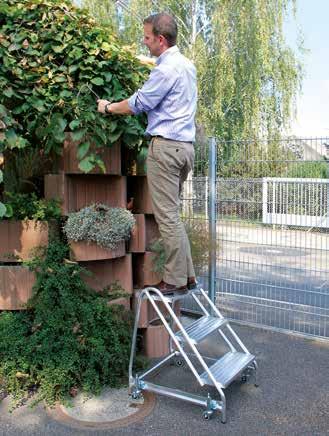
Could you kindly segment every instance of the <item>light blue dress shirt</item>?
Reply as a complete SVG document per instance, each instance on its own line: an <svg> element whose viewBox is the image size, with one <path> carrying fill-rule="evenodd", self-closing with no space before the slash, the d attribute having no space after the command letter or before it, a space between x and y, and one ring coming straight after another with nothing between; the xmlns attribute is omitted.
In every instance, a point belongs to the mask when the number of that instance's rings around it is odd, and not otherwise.
<svg viewBox="0 0 329 436"><path fill-rule="evenodd" d="M197 98L196 69L192 62L180 53L176 45L168 49L158 57L156 62L157 66L151 71L149 78L141 88L128 99L128 104L133 113L136 114L143 112L147 112L148 122L146 133L152 136L162 136L169 139L181 141L191 142L195 140L195 117Z"/></svg>

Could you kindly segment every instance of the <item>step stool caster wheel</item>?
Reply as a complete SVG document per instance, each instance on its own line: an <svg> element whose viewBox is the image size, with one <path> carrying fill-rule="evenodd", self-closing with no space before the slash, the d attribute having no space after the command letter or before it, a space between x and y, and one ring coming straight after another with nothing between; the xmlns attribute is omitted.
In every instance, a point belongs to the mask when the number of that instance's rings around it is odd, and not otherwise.
<svg viewBox="0 0 329 436"><path fill-rule="evenodd" d="M132 392L131 396L133 400L138 400L143 398L142 392L140 390L136 390Z"/></svg>
<svg viewBox="0 0 329 436"><path fill-rule="evenodd" d="M211 416L212 418L213 412L214 411L207 411L209 410L203 412L203 418L206 420L210 420Z"/></svg>
<svg viewBox="0 0 329 436"><path fill-rule="evenodd" d="M178 367L183 367L185 363L186 362L182 359L179 358L175 360L175 365Z"/></svg>
<svg viewBox="0 0 329 436"><path fill-rule="evenodd" d="M243 383L247 383L248 379L247 375L242 375L241 378L241 382Z"/></svg>

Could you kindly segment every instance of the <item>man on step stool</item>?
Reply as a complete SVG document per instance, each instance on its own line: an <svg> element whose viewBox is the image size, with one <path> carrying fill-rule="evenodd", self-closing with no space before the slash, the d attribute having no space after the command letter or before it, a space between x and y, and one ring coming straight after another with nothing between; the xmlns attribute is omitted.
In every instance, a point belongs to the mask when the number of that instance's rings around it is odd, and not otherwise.
<svg viewBox="0 0 329 436"><path fill-rule="evenodd" d="M155 285L162 293L167 294L175 292L183 292L196 286L195 274L191 256L190 244L183 224L179 214L179 195L189 172L193 169L194 160L195 118L197 97L196 70L192 62L182 55L176 45L177 33L177 25L173 17L166 13L161 13L150 16L144 20L144 43L148 48L151 55L157 57L155 68L151 72L149 78L142 87L128 99L114 103L104 100L98 100L98 111L102 113L124 115L132 115L146 112L148 119L146 134L150 136L150 141L147 160L147 177L154 213L165 248L166 256L166 263L162 281Z"/></svg>

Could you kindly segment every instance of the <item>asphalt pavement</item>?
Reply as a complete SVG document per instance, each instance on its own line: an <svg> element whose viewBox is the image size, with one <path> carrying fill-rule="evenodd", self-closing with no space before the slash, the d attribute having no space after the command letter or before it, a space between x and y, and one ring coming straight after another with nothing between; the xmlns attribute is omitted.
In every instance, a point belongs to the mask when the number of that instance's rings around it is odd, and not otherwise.
<svg viewBox="0 0 329 436"><path fill-rule="evenodd" d="M329 362L329 341L312 340L262 329L238 325L234 327L251 353L256 355L259 366L258 379L260 385L257 389L253 384L243 384L239 381L233 383L225 391L227 402L227 424L221 424L219 414L207 421L202 418L202 407L165 397L158 396L153 412L143 420L128 426L113 430L78 430L52 419L41 404L33 409L23 406L10 414L7 410L7 399L0 404L0 436L24 435L29 436L45 435L49 436L120 435L166 436L203 435L239 435L243 436L268 435L293 435L304 436L329 435L329 393L328 384ZM179 368L168 365L154 378L153 382L182 389L201 394L209 392L215 396L214 389L205 387L200 388L187 368ZM209 339L203 346L208 354L215 354L216 348Z"/></svg>

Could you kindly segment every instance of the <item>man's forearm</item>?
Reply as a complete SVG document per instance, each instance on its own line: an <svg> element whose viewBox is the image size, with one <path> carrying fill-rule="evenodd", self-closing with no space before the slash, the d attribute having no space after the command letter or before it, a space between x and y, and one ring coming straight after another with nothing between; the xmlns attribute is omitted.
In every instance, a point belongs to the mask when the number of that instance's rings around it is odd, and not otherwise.
<svg viewBox="0 0 329 436"><path fill-rule="evenodd" d="M104 100L98 100L98 111L102 113L108 113L120 115L132 115L133 113L129 106L128 101L127 99L126 99L119 102L113 103L108 102L110 101ZM105 109L106 106L106 111Z"/></svg>

